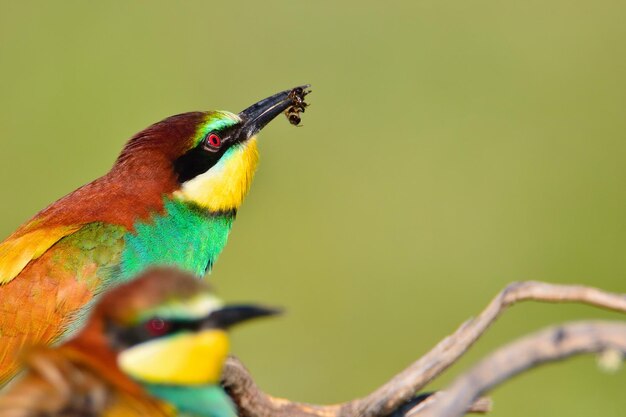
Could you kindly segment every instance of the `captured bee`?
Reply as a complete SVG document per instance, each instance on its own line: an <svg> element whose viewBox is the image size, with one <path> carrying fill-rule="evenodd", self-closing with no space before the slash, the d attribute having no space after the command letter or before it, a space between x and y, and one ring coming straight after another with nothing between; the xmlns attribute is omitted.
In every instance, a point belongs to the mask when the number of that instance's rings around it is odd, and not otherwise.
<svg viewBox="0 0 626 417"><path fill-rule="evenodd" d="M288 120L292 125L297 126L299 125L301 121L300 112L305 110L301 110L293 106L285 110L285 114Z"/></svg>
<svg viewBox="0 0 626 417"><path fill-rule="evenodd" d="M304 101L305 96L312 91L308 90L298 87L290 91L289 97L292 101L292 105L285 110L285 114L288 120L292 125L297 126L301 123L301 119L300 113L304 113L306 108L309 104Z"/></svg>

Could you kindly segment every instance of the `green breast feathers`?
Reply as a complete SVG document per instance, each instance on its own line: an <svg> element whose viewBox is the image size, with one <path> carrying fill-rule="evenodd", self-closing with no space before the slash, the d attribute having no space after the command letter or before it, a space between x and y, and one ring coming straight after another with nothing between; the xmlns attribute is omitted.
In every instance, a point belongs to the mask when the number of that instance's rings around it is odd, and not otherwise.
<svg viewBox="0 0 626 417"><path fill-rule="evenodd" d="M226 244L227 240L234 218L234 214L212 214L193 205L177 200L166 200L164 209L164 213L160 215L154 215L150 221L135 225L135 231L127 233L124 238L125 244L121 261L121 279L130 278L150 266L159 265L177 266L198 276L203 276L209 271Z"/></svg>

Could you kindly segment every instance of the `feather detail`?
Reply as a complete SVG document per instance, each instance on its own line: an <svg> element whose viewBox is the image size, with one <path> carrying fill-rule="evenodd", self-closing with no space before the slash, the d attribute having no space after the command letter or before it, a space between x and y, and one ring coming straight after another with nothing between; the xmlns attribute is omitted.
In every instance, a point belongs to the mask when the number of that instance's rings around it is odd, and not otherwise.
<svg viewBox="0 0 626 417"><path fill-rule="evenodd" d="M9 238L0 244L0 285L5 284L9 282L18 275L29 262L40 257L48 249L62 238L71 234L80 229L80 226L60 226L58 227L48 228L36 230L25 234Z"/></svg>

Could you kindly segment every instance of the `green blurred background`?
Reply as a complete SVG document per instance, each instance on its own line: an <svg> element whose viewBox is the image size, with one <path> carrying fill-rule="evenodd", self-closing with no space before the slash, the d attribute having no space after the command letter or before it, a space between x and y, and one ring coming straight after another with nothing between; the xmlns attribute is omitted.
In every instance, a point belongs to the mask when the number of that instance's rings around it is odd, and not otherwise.
<svg viewBox="0 0 626 417"><path fill-rule="evenodd" d="M626 116L626 3L619 1L534 0L522 2L482 1L312 1L216 2L200 1L14 2L0 1L0 186L4 190L0 205L0 233L3 237L47 204L107 171L126 139L156 120L184 111L219 108L237 111L272 93L305 82L313 83L312 105L297 130L281 118L261 134L261 167L250 195L239 215L229 244L211 277L227 300L257 300L288 308L288 316L237 330L233 346L265 390L296 400L331 403L367 394L481 309L508 281L532 279L589 284L626 292ZM580 358L525 374L495 392L495 416L624 416L626 373L608 375L599 371L593 358ZM587 307L526 304L510 310L468 356L431 387L436 389L498 345L551 323L587 317L619 318Z"/></svg>

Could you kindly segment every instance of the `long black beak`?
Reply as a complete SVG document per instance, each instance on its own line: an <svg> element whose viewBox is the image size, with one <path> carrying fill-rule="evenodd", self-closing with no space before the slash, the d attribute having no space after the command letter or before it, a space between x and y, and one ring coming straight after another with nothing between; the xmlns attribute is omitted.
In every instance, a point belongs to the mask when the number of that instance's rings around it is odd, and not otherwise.
<svg viewBox="0 0 626 417"><path fill-rule="evenodd" d="M297 101L306 95L306 90L311 85L301 85L290 90L286 90L264 99L256 103L239 113L239 117L244 121L240 133L240 140L245 140L255 135L277 116L292 106L298 104Z"/></svg>
<svg viewBox="0 0 626 417"><path fill-rule="evenodd" d="M230 306L227 306L213 312L202 322L202 328L214 328L227 329L236 324L256 318L277 315L282 313L282 311L278 309L252 305L234 305Z"/></svg>

